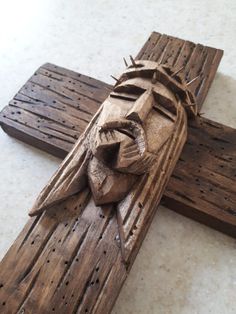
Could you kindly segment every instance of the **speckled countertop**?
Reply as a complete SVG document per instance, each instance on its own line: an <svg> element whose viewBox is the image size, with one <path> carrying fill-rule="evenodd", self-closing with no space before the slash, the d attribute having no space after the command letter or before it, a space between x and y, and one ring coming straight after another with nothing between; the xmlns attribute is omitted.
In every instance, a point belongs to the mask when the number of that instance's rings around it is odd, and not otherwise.
<svg viewBox="0 0 236 314"><path fill-rule="evenodd" d="M122 57L131 54L135 55L153 30L223 49L225 53L215 80L203 108L204 116L236 128L236 48L235 43L236 17L236 2L232 0L172 1L147 0L126 1L56 0L52 1L46 0L5 1L1 6L0 17L0 109L5 105L38 67L45 62L51 62L111 83L110 74L117 74L123 68ZM236 313L236 240L179 215L161 206L155 217L128 279L125 284L114 308L113 314L193 314L198 313L231 314ZM27 212L37 195L59 164L59 160L15 140L0 131L0 257L3 256L27 220Z"/></svg>

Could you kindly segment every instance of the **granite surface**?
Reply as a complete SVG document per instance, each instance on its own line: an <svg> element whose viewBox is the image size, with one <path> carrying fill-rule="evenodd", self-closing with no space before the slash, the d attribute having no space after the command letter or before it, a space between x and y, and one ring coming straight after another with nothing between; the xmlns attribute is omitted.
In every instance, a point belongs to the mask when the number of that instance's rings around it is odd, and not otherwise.
<svg viewBox="0 0 236 314"><path fill-rule="evenodd" d="M2 3L0 14L0 108L3 108L36 69L45 62L51 62L111 83L110 74L117 74L123 69L122 56L135 55L153 30L223 49L225 53L215 80L202 110L207 117L236 128L236 49L235 42L236 18L236 1L209 0L193 1L147 0L126 1L56 0L52 1L46 0L15 0ZM113 314L187 314L198 313L231 314L236 313L236 240L181 216L161 206L155 217L128 279L125 284L114 308ZM15 140L0 131L0 258L3 256L27 220L27 212L37 195L59 164L59 160Z"/></svg>

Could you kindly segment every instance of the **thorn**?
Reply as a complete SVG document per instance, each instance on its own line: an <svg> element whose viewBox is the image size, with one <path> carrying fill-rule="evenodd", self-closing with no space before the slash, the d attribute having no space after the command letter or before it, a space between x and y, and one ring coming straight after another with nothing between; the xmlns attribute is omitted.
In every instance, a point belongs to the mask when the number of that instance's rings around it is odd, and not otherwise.
<svg viewBox="0 0 236 314"><path fill-rule="evenodd" d="M188 86L192 84L194 82L200 77L198 76L196 77L186 84Z"/></svg>
<svg viewBox="0 0 236 314"><path fill-rule="evenodd" d="M191 104L183 106L186 108L196 106L196 104L194 103Z"/></svg>
<svg viewBox="0 0 236 314"><path fill-rule="evenodd" d="M123 58L124 62L126 67L128 67L128 64L125 58Z"/></svg>
<svg viewBox="0 0 236 314"><path fill-rule="evenodd" d="M109 75L117 82L119 82L119 80L112 75Z"/></svg>
<svg viewBox="0 0 236 314"><path fill-rule="evenodd" d="M135 62L135 61L131 55L130 54L130 59L132 63L132 64L135 68L137 66Z"/></svg>
<svg viewBox="0 0 236 314"><path fill-rule="evenodd" d="M199 113L198 111L197 115L201 117L202 116L206 113Z"/></svg>
<svg viewBox="0 0 236 314"><path fill-rule="evenodd" d="M184 69L184 67L183 65L180 69L173 73L172 73L171 77L175 76L176 75Z"/></svg>
<svg viewBox="0 0 236 314"><path fill-rule="evenodd" d="M188 102L191 103L191 101L188 91L186 91L187 99L188 97Z"/></svg>
<svg viewBox="0 0 236 314"><path fill-rule="evenodd" d="M192 95L190 91L186 90L186 93L189 105L190 104L192 104L194 100ZM191 95L191 99L190 97Z"/></svg>

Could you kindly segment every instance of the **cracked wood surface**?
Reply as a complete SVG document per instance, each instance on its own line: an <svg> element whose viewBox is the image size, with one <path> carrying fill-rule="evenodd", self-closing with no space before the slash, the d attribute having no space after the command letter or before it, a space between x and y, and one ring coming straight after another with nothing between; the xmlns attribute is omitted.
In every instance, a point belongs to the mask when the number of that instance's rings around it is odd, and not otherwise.
<svg viewBox="0 0 236 314"><path fill-rule="evenodd" d="M30 80L26 83L0 115L0 121L3 128L8 134L61 158L65 157L100 105L111 91L110 85L86 76L51 64L46 64L37 70ZM165 191L163 200L168 207L178 212L232 236L236 237L236 211L235 186L236 164L235 150L236 144L236 130L201 117L189 122L188 139L176 168ZM162 58L162 62L174 62L176 68L180 70L184 63L191 63L196 62L195 58L191 60L192 51L196 45L188 41L174 39L169 44L169 49L174 46L168 58L168 45ZM201 106L214 75L222 54L220 50L208 47L208 54L204 62L205 83L197 91L196 99L199 107ZM153 33L140 52L137 57L147 59L158 59L163 48L163 44L168 36ZM183 72L179 72L183 77ZM196 134L201 134L199 138ZM198 64L198 73L200 68ZM189 80L193 79L192 75Z"/></svg>
<svg viewBox="0 0 236 314"><path fill-rule="evenodd" d="M32 217L1 263L0 282L1 305L4 313L13 313L7 310L10 305L17 311L23 308L27 314L33 308L45 313L88 313L92 311L99 313L108 313L127 274L127 266L121 262L120 243L113 210L107 206L102 210L90 201L89 193L86 189L79 198L73 197L61 205L61 210L52 211L37 218ZM71 105L71 95L67 96L63 87L57 84L53 85L53 93L45 91L52 88L50 84L44 87L40 82L40 95L45 98L41 104L38 94L20 101L28 107L22 110L18 103L13 105L9 114L13 116L32 115L25 123L24 117L20 122L12 120L22 127L21 135L25 136L25 131L29 131L25 141L38 138L38 142L46 151L57 147L57 153L61 156L67 151L63 143L69 146L73 145L79 132L74 129L78 128L81 120L89 121L83 117L76 125L66 105L68 100L73 110L77 100ZM225 178L225 183L232 177L233 165L235 158L231 143L235 137L232 129L223 127L205 119L198 119L190 129L197 131L192 141L197 140L198 128L203 129L203 134L210 137L215 145L213 151L217 156L217 151L224 149L225 158L232 166L226 176L222 173L225 169L225 164L214 164L210 170L215 183L217 174ZM56 100L59 95L63 95L59 102L60 109L56 110L57 114L65 111L66 115L61 118L60 114L55 118L50 109L47 117L41 112L35 114L35 110L40 109L38 105L51 109L58 105ZM98 87L86 97L85 90L75 93L70 86L68 93L78 94L90 101L94 92L98 92ZM189 202L189 209L194 206L182 188L178 196L182 201ZM209 154L208 140L204 143L198 142L199 150L197 154L203 149L205 154ZM80 267L85 267L90 270L75 277ZM191 179L205 179L199 164L198 176ZM82 109L81 113L91 115L91 110ZM15 124L8 126L14 132L18 132ZM105 84L102 92L109 93L109 87ZM208 192L209 184L200 193L201 195ZM175 180L182 181L182 174L175 176ZM109 293L110 299L102 298L103 293ZM155 211L153 210L146 225L148 226ZM84 243L89 243L90 253L85 248ZM180 161L185 165L188 161L181 157ZM37 117L31 128L31 120L35 116ZM203 185L197 181L195 188ZM222 135L222 128L229 131ZM95 101L97 107L103 101ZM49 140L45 148L44 139ZM221 211L225 214L231 210L227 207L228 211ZM147 230L143 229L142 238ZM67 120L72 124L68 128ZM213 219L222 219L215 215ZM50 304L48 308L44 308L45 304ZM67 208L67 216L63 214ZM88 83L88 89L93 84ZM81 284L78 290L79 279ZM232 191L229 186L228 193ZM43 130L39 130L42 124ZM56 68L63 71L67 70ZM193 164L195 168L196 161ZM221 154L217 157L221 158Z"/></svg>
<svg viewBox="0 0 236 314"><path fill-rule="evenodd" d="M22 232L1 263L0 274L0 305L1 313L45 313L109 313L119 287L126 278L126 269L121 260L121 255L118 240L118 232L116 218L112 207L108 206L102 210L93 203L88 190L84 190L79 196L71 198L51 211L29 220ZM114 281L118 286L114 285Z"/></svg>
<svg viewBox="0 0 236 314"><path fill-rule="evenodd" d="M0 290L1 306L0 310L5 313L98 313L110 313L116 299L132 265L152 220L167 183L179 157L187 136L187 115L184 107L187 93L173 91L169 84L163 83L171 75L161 68L163 76L153 83L152 78L157 69L157 63L141 61L140 68L128 67L113 90L118 94L121 86L121 97L108 96L73 148L40 195L32 214L37 216L26 228L1 262L0 273L1 288ZM125 184L128 176L136 175L134 185L129 181L128 188L122 198L114 199L114 190L111 190L109 204L102 198L102 206L95 206L97 200L91 185L93 173L90 177L89 168L84 169L90 179L82 190L78 186L81 180L80 171L85 149L89 152L89 165L95 160L115 171L113 175L102 169L101 177L109 176L108 186L113 176L117 190L122 189L116 181L117 174L125 176L121 185ZM97 140L96 135L101 135L101 131L114 126L114 121L121 133L119 148L114 157L115 163L111 163L112 150L108 151L109 161L105 157L101 159L95 150L105 143ZM122 154L122 145L131 142L140 148L131 164L126 167L119 161L119 154ZM138 113L142 102L142 109L148 109L146 117L141 123L123 118L133 110ZM153 88L153 99L151 107L145 92ZM156 110L155 103L166 109L163 113ZM131 95L135 94L140 101L127 99ZM174 111L171 118L166 114L170 109ZM127 163L132 159L128 153ZM96 179L100 174L97 167ZM151 162L145 163L151 155ZM105 191L110 191L110 187L106 186ZM73 193L69 188L73 183ZM114 144L108 139L107 144ZM137 170L135 164L139 165ZM95 145L96 149L91 148Z"/></svg>

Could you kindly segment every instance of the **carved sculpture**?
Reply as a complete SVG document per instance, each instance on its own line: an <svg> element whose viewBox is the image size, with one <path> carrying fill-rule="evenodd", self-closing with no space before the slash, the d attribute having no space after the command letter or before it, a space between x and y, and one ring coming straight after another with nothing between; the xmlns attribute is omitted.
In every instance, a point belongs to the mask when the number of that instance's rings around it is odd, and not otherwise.
<svg viewBox="0 0 236 314"><path fill-rule="evenodd" d="M148 175L150 171L155 171L164 151L168 154L167 146L171 146L169 142L177 135L181 136L184 142L186 138L186 125L185 108L189 113L196 114L196 106L194 102L194 96L188 89L188 85L183 84L178 74L182 70L174 72L169 68L152 61L134 61L131 56L132 63L120 77L109 96L104 102L101 108L83 135L75 145L73 149L49 183L41 193L30 213L31 216L36 215L71 196L80 192L85 186L89 185L96 205L101 205L118 202L125 198L130 191L134 193L137 182L141 180L140 176Z"/></svg>
<svg viewBox="0 0 236 314"><path fill-rule="evenodd" d="M31 311L33 298L39 299L37 313L49 312L68 313L109 313L123 284L149 226L167 183L181 152L187 136L187 112L194 115L196 110L193 95L179 77L177 72L155 62L145 61L134 61L131 57L132 65L128 67L118 80L112 91L55 174L41 193L30 212L31 216L37 215L41 225L46 227L45 232L53 236L53 241L37 259L36 264L34 255L30 268L23 264L19 281L20 289L24 302L21 297L15 290L8 298L8 309L17 311L21 309ZM61 228L66 228L65 217L70 221L71 226L61 240ZM53 276L52 285L45 296L44 284L49 285L48 276ZM51 268L46 266L50 261L50 255L53 260ZM18 250L24 250L25 238ZM62 262L71 251L69 261ZM92 196L88 202L88 186ZM30 283L31 289L26 291L27 283ZM75 290L77 297L71 300ZM66 250L61 254L61 245ZM98 214L103 221L97 221ZM95 281L98 287L92 289ZM101 267L101 274L97 271Z"/></svg>
<svg viewBox="0 0 236 314"><path fill-rule="evenodd" d="M102 103L107 97L112 89L110 85L87 76L52 64L44 64L28 80L4 109L0 113L0 125L6 133L20 140L45 151L62 159L70 152L74 144ZM230 182L235 179L233 171L228 173L227 160L222 168L221 159L222 149L229 157L230 163L233 169L233 152L231 148L234 144L233 130L223 125L217 125L215 121L210 121L203 116L191 119L188 124L188 139L182 152L179 161L165 190L162 200L167 207L225 233L235 237L236 216L234 214L234 198L235 190ZM160 62L172 68L183 69L179 74L189 83L195 76L201 76L201 81L196 80L190 87L196 98L198 110L200 110L213 79L223 54L222 50L197 44L177 38L153 32L139 53L136 59L145 59ZM204 160L210 160L211 167L207 172L198 170L202 164L204 168ZM209 171L217 172L220 170L222 176L228 178L227 182L219 181L218 174L212 176ZM215 201L217 185L217 195L222 195ZM224 147L216 144L224 142ZM201 160L201 164L196 163L196 159ZM203 132L205 136L197 136Z"/></svg>
<svg viewBox="0 0 236 314"><path fill-rule="evenodd" d="M5 313L98 313L109 313L125 280L159 203L168 180L175 166L186 138L186 112L191 115L196 113L194 90L201 90L200 96L205 95L218 65L211 53L202 59L201 54L199 62L192 66L192 61L187 65L186 57L189 44L175 50L181 52L180 58L175 55L170 44L167 49L163 49L163 42L168 38L164 35L160 41L160 49L152 45L152 38L146 44L154 49L151 58L159 62L135 61L131 58L132 65L127 68L94 118L52 179L40 195L30 214L36 216L31 219L1 263L0 272L0 297L2 301L1 310ZM68 81L68 89L62 81L55 89L56 93L60 92L64 101L72 105L70 97L65 98L64 87L71 94L70 79L66 75L64 79ZM52 70L44 78L58 75L58 70L55 65ZM74 84L81 84L81 76L73 74L76 78ZM66 128L62 127L62 118L59 127L66 139ZM197 44L192 60L200 51ZM35 85L42 78L34 75ZM200 72L202 62L204 72ZM34 93L34 87L29 90ZM44 97L41 91L40 96Z"/></svg>

